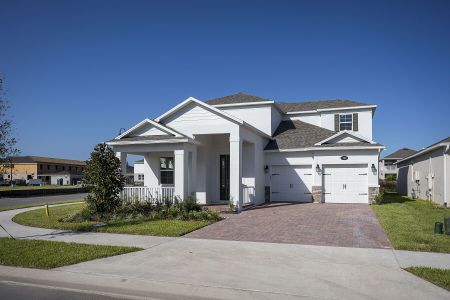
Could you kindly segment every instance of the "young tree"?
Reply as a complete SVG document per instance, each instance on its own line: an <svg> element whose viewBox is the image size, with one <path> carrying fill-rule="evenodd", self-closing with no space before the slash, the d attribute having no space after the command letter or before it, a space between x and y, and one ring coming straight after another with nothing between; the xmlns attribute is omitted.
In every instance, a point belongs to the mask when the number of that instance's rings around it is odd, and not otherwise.
<svg viewBox="0 0 450 300"><path fill-rule="evenodd" d="M10 183L12 183L12 172L13 168L12 161L11 157L19 154L20 152L16 147L17 141L12 134L12 121L8 119L7 112L9 107L8 103L5 99L5 93L3 83L3 79L0 75L0 173L2 174L6 173L10 174Z"/></svg>
<svg viewBox="0 0 450 300"><path fill-rule="evenodd" d="M87 165L84 172L84 183L87 184L92 185L92 189L90 193L86 198L89 207L92 212L102 215L113 212L115 208L119 206L121 201L119 195L124 186L125 182L124 177L121 173L121 167L120 160L115 155L112 149L103 143L97 145L91 155L90 160L87 161Z"/></svg>

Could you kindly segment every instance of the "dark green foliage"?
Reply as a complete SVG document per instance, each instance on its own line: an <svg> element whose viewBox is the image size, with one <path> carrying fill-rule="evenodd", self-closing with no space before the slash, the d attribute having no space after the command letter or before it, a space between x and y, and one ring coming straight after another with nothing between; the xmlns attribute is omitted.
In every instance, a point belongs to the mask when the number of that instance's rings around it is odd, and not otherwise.
<svg viewBox="0 0 450 300"><path fill-rule="evenodd" d="M384 191L382 190L380 190L378 194L375 197L375 203L381 205L379 204L384 204L385 202Z"/></svg>
<svg viewBox="0 0 450 300"><path fill-rule="evenodd" d="M192 211L200 211L201 209L196 200L196 198L192 197L188 197L182 201L182 207L183 211L189 212Z"/></svg>
<svg viewBox="0 0 450 300"><path fill-rule="evenodd" d="M397 190L397 183L396 181L384 180L380 180L380 190L387 192L396 192ZM386 179L387 177L389 175L386 175Z"/></svg>
<svg viewBox="0 0 450 300"><path fill-rule="evenodd" d="M125 182L124 177L121 173L120 165L120 160L116 157L114 152L104 143L97 145L91 154L91 158L87 161L87 165L84 172L84 183L92 186L91 193L86 197L86 201L91 212L99 215L110 214L121 204L121 200L119 194L123 188Z"/></svg>

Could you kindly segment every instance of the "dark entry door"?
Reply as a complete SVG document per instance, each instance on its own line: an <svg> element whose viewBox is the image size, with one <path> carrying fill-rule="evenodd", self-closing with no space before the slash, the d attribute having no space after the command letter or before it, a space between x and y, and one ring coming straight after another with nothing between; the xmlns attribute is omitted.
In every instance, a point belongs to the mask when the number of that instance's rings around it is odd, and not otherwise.
<svg viewBox="0 0 450 300"><path fill-rule="evenodd" d="M228 155L220 155L220 200L229 200L230 186L230 156Z"/></svg>

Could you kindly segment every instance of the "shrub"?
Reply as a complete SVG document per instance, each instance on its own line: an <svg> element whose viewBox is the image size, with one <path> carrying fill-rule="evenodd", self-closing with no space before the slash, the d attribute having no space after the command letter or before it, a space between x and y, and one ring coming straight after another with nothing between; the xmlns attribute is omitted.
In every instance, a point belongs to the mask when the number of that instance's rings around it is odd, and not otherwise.
<svg viewBox="0 0 450 300"><path fill-rule="evenodd" d="M188 197L182 201L182 207L183 211L189 212L194 211L200 211L201 209L201 208L197 202L196 198L194 197Z"/></svg>
<svg viewBox="0 0 450 300"><path fill-rule="evenodd" d="M396 192L397 190L397 183L396 181L380 180L380 190L387 192Z"/></svg>
<svg viewBox="0 0 450 300"><path fill-rule="evenodd" d="M380 191L375 197L375 203L379 205L385 203L384 191L380 190Z"/></svg>

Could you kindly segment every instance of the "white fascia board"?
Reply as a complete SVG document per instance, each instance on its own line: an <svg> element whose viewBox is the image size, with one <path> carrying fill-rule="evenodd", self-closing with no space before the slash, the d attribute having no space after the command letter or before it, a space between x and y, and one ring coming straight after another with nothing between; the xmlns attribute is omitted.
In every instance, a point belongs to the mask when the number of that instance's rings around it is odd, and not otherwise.
<svg viewBox="0 0 450 300"><path fill-rule="evenodd" d="M435 145L432 147L426 148L414 154L396 162L393 164L398 164L402 162L406 161L415 157L420 156L424 154L434 150L441 147L449 147L450 145L450 143L442 143Z"/></svg>
<svg viewBox="0 0 450 300"><path fill-rule="evenodd" d="M294 114L307 114L323 112L330 111L350 110L365 109L376 109L377 105L368 105L364 106L356 106L350 107L330 108L325 108L307 111L301 111L287 112L285 113L289 115Z"/></svg>
<svg viewBox="0 0 450 300"><path fill-rule="evenodd" d="M183 143L188 143L197 144L199 143L190 139L166 139L164 140L155 140L151 141L151 140L130 141L125 141L121 140L113 141L106 142L107 145L112 145L110 146L119 145L133 145L142 144L146 145L155 144L161 144L168 143L166 144Z"/></svg>
<svg viewBox="0 0 450 300"><path fill-rule="evenodd" d="M223 104L211 105L211 106L219 108L226 107L231 107L248 106L252 106L263 105L274 104L274 101L265 101L263 102L253 102L239 103L227 104Z"/></svg>
<svg viewBox="0 0 450 300"><path fill-rule="evenodd" d="M126 131L121 134L114 139L121 139L121 138L126 136L135 130L148 123L156 127L165 132L172 134L177 137L181 137L181 135L180 134L161 124L150 119L147 118L145 119Z"/></svg>
<svg viewBox="0 0 450 300"><path fill-rule="evenodd" d="M206 109L211 111L223 117L240 125L242 125L244 122L238 118L235 117L218 109L199 100L193 97L188 98L171 109L154 120L158 122L171 115L177 111L184 107L190 103L195 103Z"/></svg>
<svg viewBox="0 0 450 300"><path fill-rule="evenodd" d="M335 138L341 136L339 135L347 134L367 142L371 144L375 144L376 143L352 131L344 130L338 132L332 136L321 141L315 144L317 146L321 145Z"/></svg>
<svg viewBox="0 0 450 300"><path fill-rule="evenodd" d="M314 147L298 148L288 149L268 150L263 150L266 152L296 152L317 151L321 151L342 150L367 150L382 149L386 148L383 146L342 146L338 147L331 147L327 148L319 147Z"/></svg>

